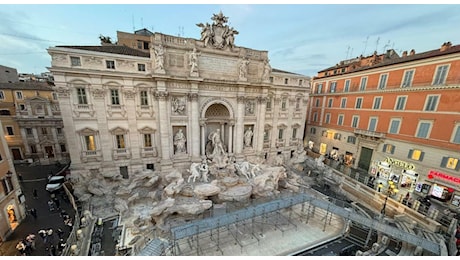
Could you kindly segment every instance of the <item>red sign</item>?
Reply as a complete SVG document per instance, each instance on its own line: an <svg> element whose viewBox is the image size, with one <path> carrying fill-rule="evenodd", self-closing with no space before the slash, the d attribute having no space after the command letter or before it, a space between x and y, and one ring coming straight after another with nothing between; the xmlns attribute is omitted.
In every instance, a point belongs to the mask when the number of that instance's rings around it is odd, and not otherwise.
<svg viewBox="0 0 460 260"><path fill-rule="evenodd" d="M436 177L442 179L450 181L457 183L460 183L460 178L458 177L451 176L441 172L433 171L435 170L430 170L429 175L428 173L428 178L432 179L432 178Z"/></svg>

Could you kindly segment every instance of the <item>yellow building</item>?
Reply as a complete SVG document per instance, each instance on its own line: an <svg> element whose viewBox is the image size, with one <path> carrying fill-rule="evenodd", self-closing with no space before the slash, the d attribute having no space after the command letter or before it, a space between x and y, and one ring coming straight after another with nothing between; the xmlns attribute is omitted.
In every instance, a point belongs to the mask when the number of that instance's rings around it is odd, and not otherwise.
<svg viewBox="0 0 460 260"><path fill-rule="evenodd" d="M48 83L36 82L20 82L16 83L0 83L0 120L3 125L3 129L8 147L12 159L15 163L24 161L33 162L39 162L43 164L53 163L57 161L67 161L68 157L68 153L64 135L62 119L56 94Z"/></svg>
<svg viewBox="0 0 460 260"><path fill-rule="evenodd" d="M6 239L26 216L25 207L25 198L21 190L16 174L12 160L8 152L8 146L4 137L5 136L4 127L0 121L0 183L1 181L0 190L0 243Z"/></svg>

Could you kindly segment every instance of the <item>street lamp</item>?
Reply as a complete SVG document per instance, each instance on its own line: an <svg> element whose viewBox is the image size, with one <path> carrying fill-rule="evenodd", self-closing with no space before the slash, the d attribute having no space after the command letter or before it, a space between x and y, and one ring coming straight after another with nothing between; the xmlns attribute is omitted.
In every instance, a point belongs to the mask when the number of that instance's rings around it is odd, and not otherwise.
<svg viewBox="0 0 460 260"><path fill-rule="evenodd" d="M396 186L393 181L389 180L387 189L383 192L384 194L385 192L386 196L383 206L383 207L381 211L382 216L385 216L385 211L388 198L394 195L398 192L398 188L397 190ZM383 186L383 184L381 183L378 185L379 187L380 190Z"/></svg>

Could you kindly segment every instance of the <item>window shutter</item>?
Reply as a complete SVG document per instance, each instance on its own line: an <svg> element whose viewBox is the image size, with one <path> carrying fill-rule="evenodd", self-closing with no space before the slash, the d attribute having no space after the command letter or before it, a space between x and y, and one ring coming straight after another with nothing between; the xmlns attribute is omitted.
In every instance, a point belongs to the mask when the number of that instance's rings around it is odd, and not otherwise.
<svg viewBox="0 0 460 260"><path fill-rule="evenodd" d="M414 149L410 149L409 151L408 158L412 158L413 150Z"/></svg>
<svg viewBox="0 0 460 260"><path fill-rule="evenodd" d="M446 168L447 162L449 158L447 157L443 157L441 163L440 167L445 168Z"/></svg>
<svg viewBox="0 0 460 260"><path fill-rule="evenodd" d="M391 154L394 154L395 148L394 144L391 148Z"/></svg>
<svg viewBox="0 0 460 260"><path fill-rule="evenodd" d="M424 153L425 152L421 152L421 154L419 160L419 161L423 161Z"/></svg>
<svg viewBox="0 0 460 260"><path fill-rule="evenodd" d="M389 145L385 144L384 144L383 148L383 152L386 152L387 146Z"/></svg>
<svg viewBox="0 0 460 260"><path fill-rule="evenodd" d="M458 160L455 170L458 171L460 170L460 163Z"/></svg>

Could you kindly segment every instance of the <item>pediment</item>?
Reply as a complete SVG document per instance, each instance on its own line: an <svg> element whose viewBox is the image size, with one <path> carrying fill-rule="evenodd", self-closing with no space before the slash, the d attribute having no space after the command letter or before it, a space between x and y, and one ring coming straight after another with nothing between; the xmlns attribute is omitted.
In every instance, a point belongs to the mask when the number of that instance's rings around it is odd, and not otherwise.
<svg viewBox="0 0 460 260"><path fill-rule="evenodd" d="M98 130L93 129L88 127L86 127L82 129L77 131L76 132L81 135L94 135L98 133Z"/></svg>
<svg viewBox="0 0 460 260"><path fill-rule="evenodd" d="M108 131L113 135L120 135L127 134L128 132L128 130L121 127L116 127L110 130Z"/></svg>
<svg viewBox="0 0 460 260"><path fill-rule="evenodd" d="M146 126L138 130L141 134L144 134L155 133L156 130L150 127Z"/></svg>

